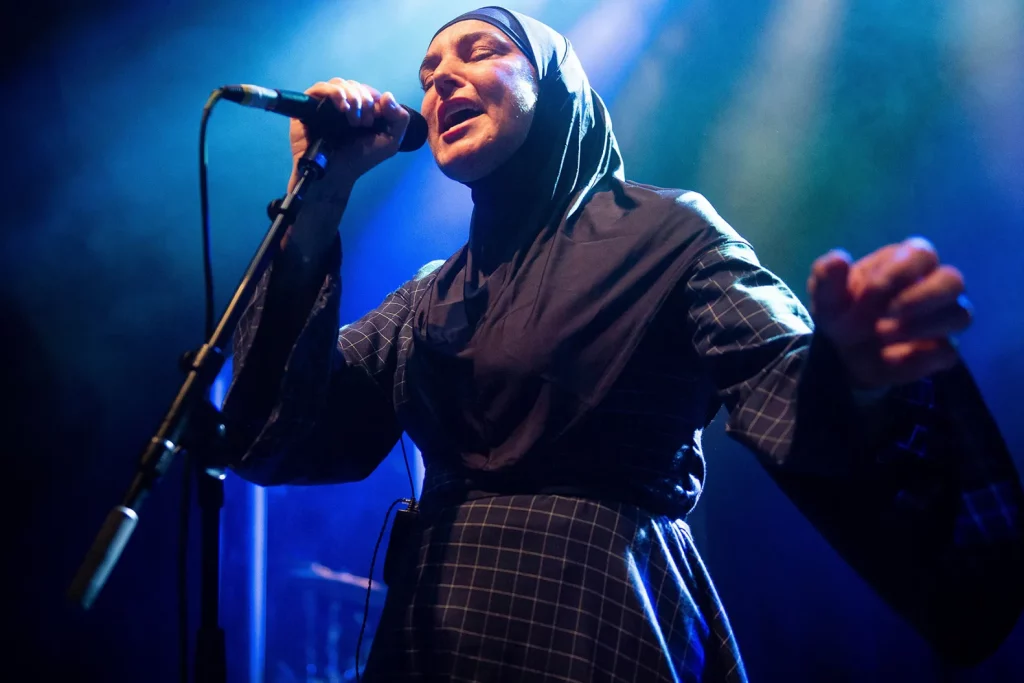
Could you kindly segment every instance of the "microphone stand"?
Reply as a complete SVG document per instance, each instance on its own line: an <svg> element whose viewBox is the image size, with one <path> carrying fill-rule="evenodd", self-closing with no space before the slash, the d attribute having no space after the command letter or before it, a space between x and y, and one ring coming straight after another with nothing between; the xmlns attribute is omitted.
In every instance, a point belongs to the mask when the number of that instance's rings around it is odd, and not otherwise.
<svg viewBox="0 0 1024 683"><path fill-rule="evenodd" d="M225 361L222 349L229 341L256 286L280 249L281 239L300 211L302 193L309 184L323 177L327 166L329 146L323 137L312 143L299 163L300 176L293 190L283 198L271 202L267 210L273 221L211 337L198 350L185 353L182 366L188 375L155 434L141 453L136 474L120 504L111 510L67 591L71 600L89 610L110 575L138 522L138 511L148 493L167 470L176 455L186 450L196 458L198 499L201 510L201 607L196 649L195 680L199 683L227 683L224 630L219 626L220 531L226 461L222 456L227 430L218 411L209 400L209 392Z"/></svg>

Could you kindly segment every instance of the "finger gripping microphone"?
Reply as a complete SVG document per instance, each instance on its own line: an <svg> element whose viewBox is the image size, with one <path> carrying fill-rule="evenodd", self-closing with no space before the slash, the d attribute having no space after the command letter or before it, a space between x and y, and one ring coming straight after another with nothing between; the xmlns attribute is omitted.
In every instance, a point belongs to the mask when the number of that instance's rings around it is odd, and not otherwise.
<svg viewBox="0 0 1024 683"><path fill-rule="evenodd" d="M330 139L332 143L336 144L361 136L387 132L389 123L379 116L370 127L352 127L345 114L339 111L330 101L295 91L269 89L260 86L241 84L221 87L223 98L249 107L259 108L301 120L322 136ZM415 151L423 145L427 136L427 124L425 118L415 110L403 104L403 108L410 114L410 121L399 147L399 151Z"/></svg>

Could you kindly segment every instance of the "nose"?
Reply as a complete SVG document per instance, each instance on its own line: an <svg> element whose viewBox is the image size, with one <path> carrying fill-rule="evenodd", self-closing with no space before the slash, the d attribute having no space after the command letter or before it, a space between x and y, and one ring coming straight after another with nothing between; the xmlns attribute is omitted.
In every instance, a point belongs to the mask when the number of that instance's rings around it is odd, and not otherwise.
<svg viewBox="0 0 1024 683"><path fill-rule="evenodd" d="M433 75L434 87L438 95L442 100L451 96L463 83L460 77L452 71L452 69L443 62L435 70Z"/></svg>

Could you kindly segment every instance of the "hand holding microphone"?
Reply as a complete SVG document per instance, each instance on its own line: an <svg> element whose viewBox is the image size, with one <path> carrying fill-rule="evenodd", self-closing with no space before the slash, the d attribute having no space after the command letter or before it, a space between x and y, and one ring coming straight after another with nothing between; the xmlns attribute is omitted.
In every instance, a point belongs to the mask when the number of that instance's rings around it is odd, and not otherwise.
<svg viewBox="0 0 1024 683"><path fill-rule="evenodd" d="M351 80L332 78L329 82L317 82L304 93L325 101L322 106L333 106L344 115L350 128L371 129L382 120L386 122L386 130L370 135L352 136L336 147L330 159L327 176L321 182L331 186L341 182L350 184L374 167L397 153L410 124L410 113L399 104L392 93L381 93L370 86ZM295 181L295 166L318 131L306 122L292 118L289 135L293 161L293 176L288 187Z"/></svg>
<svg viewBox="0 0 1024 683"><path fill-rule="evenodd" d="M426 137L426 121L414 110L399 104L392 93L382 93L366 84L336 77L327 82L318 82L303 93L284 90L276 90L250 85L228 85L221 89L225 99L249 106L268 110L291 117L290 136L293 159L297 164L313 139L326 138L334 148L330 166L341 166L336 176L346 176L353 182L360 176L398 151L412 151L422 146Z"/></svg>
<svg viewBox="0 0 1024 683"><path fill-rule="evenodd" d="M365 84L336 77L313 85L303 93L270 89L249 85L229 85L221 89L223 97L230 101L279 113L291 117L289 134L293 163L288 187L289 193L299 178L298 163L311 143L320 138L330 141L332 149L325 175L304 193L304 208L297 223L291 227L285 241L309 259L323 250L333 239L353 186L358 178L399 151L411 151L421 147L426 138L427 123L419 113L398 103L393 94L381 92Z"/></svg>

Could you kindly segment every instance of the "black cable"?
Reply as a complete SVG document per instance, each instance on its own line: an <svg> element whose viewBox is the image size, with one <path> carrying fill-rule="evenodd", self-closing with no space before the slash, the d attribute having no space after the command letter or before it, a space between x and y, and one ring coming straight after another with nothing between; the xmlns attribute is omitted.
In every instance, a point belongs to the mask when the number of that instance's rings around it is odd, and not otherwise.
<svg viewBox="0 0 1024 683"><path fill-rule="evenodd" d="M373 571L377 554L387 528L387 523L390 517L392 511L396 505L403 503L415 505L415 501L408 499L397 499L392 502L387 510L371 559L363 619L356 646L355 659L355 674L357 683L360 683L361 678L360 673L360 653L366 625L368 617L373 584Z"/></svg>
<svg viewBox="0 0 1024 683"><path fill-rule="evenodd" d="M179 669L179 678L182 683L188 683L188 659L189 655L188 646L187 591L187 548L189 516L191 501L191 460L190 455L186 450L183 459L183 476L185 480L182 485L181 492L179 518L179 529L177 563L178 595L178 605Z"/></svg>
<svg viewBox="0 0 1024 683"><path fill-rule="evenodd" d="M186 451L183 461L184 466L179 523L177 569L178 598L179 676L181 683L189 683L189 642L188 619L187 570L188 533L191 502L192 468L194 464ZM212 265L210 242L210 224L207 170L207 153L206 134L209 118L213 107L221 97L222 91L218 88L210 96L203 108L199 139L199 170L205 293L205 336L208 341L214 333L214 299Z"/></svg>
<svg viewBox="0 0 1024 683"><path fill-rule="evenodd" d="M414 483L410 465L404 441L404 433L400 438L400 442L401 446L410 486L410 498L415 501L416 495Z"/></svg>
<svg viewBox="0 0 1024 683"><path fill-rule="evenodd" d="M208 121L213 107L222 96L222 90L218 89L212 92L203 109L202 119L200 129L200 160L199 173L202 222L203 258L204 270L205 296L205 336L208 341L213 335L215 322L214 299L214 288L212 268L211 245L211 237L207 172L207 155L206 133Z"/></svg>

